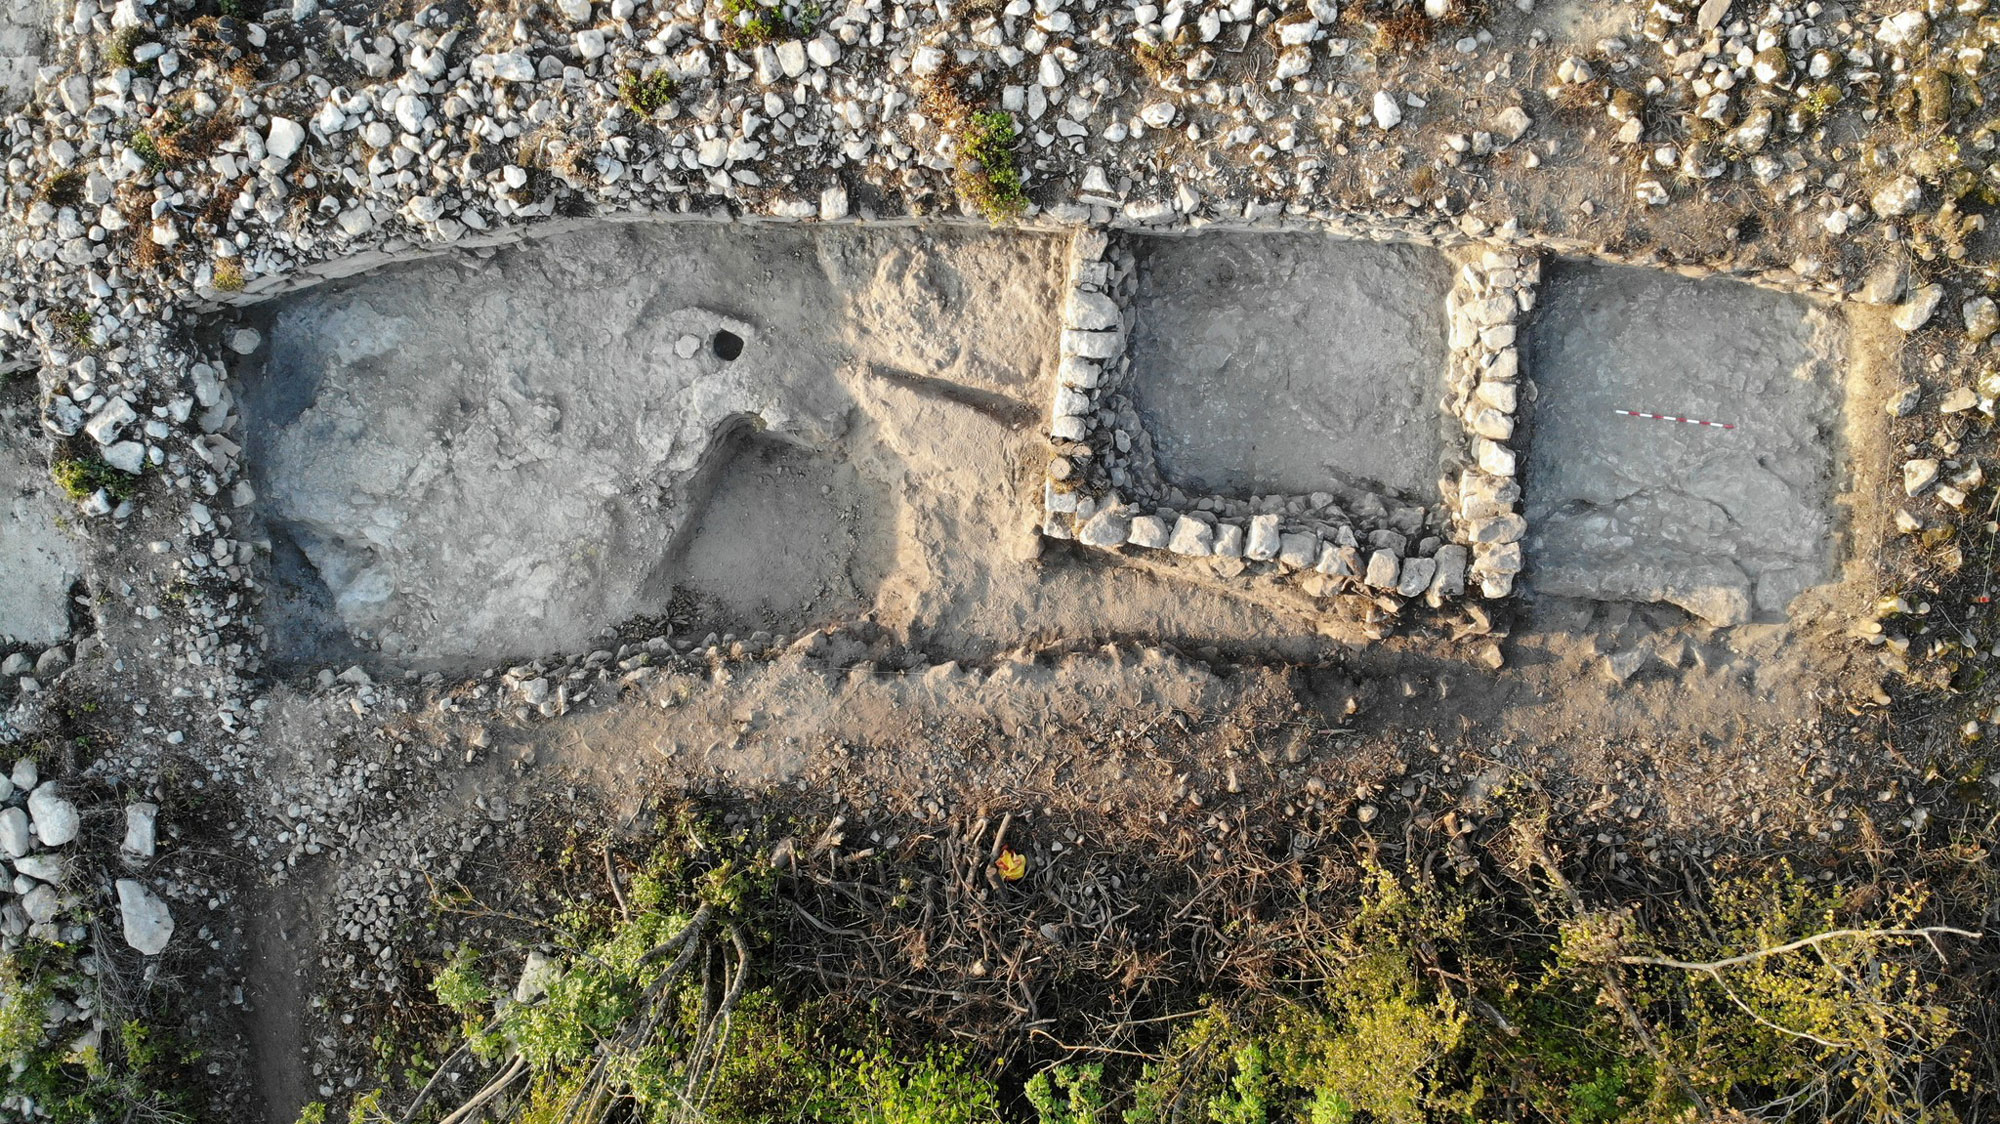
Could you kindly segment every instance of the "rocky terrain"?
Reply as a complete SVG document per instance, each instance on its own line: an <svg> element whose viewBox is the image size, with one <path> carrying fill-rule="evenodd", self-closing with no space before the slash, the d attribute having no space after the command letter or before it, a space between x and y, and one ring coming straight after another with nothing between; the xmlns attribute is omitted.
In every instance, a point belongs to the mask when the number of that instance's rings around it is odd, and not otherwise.
<svg viewBox="0 0 2000 1124"><path fill-rule="evenodd" d="M1028 1120L1031 1077L1084 1057L1165 1060L1176 1006L1219 994L1272 995L1324 965L1260 960L1335 945L1375 862L1407 862L1409 883L1530 887L1498 916L1637 925L1741 871L1784 871L1932 941L1952 1031L1892 1043L1913 1077L1877 1113L1775 1070L1718 1097L1624 995L1615 966L1659 968L1665 944L1592 963L1663 1093L1577 1117L1510 1099L1508 1119L1917 1119L1992 1115L1995 966L1969 935L1994 925L1993 491L1995 126L1985 116L2000 18L1983 0L1230 0L796 4L730 0L249 6L230 0L89 1L0 12L9 259L0 282L0 846L12 875L0 904L0 1116L29 1120L592 1119L539 1102L569 1078L518 1025L489 1069L480 1026L553 1005L591 947L563 918L652 916L629 901L676 838L722 886L733 868L673 811L689 800L798 896L729 934L681 916L708 1015L752 974L781 1007L852 1003L968 1053ZM1519 1017L1450 956L1422 974L1504 1037ZM445 982L476 945L507 1000Z"/></svg>

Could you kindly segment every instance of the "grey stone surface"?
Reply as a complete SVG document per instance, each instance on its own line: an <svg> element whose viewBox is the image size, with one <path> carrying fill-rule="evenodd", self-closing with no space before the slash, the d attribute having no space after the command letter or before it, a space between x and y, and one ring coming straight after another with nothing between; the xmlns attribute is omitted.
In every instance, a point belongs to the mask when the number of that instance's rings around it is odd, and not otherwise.
<svg viewBox="0 0 2000 1124"><path fill-rule="evenodd" d="M36 72L42 63L56 7L48 0L4 0L0 5L0 107L11 111L22 106L32 94Z"/></svg>
<svg viewBox="0 0 2000 1124"><path fill-rule="evenodd" d="M1136 372L1135 395L1155 441L1162 473L1181 486L1227 493L1320 491L1334 481L1372 484L1423 495L1434 491L1444 426L1436 404L1447 364L1445 298L1451 277L1442 257L1427 249L1302 235L1236 234L1159 238L1144 246L1131 352Z"/></svg>
<svg viewBox="0 0 2000 1124"><path fill-rule="evenodd" d="M59 524L66 506L56 497L41 451L9 421L0 420L0 643L9 638L20 643L46 645L68 636L68 589L80 574L81 552Z"/></svg>
<svg viewBox="0 0 2000 1124"><path fill-rule="evenodd" d="M0 853L9 858L19 858L29 853L33 845L33 839L30 834L28 817L25 811L18 807L0 808Z"/></svg>
<svg viewBox="0 0 2000 1124"><path fill-rule="evenodd" d="M128 945L146 955L157 955L165 949L171 939L175 926L168 904L137 881L122 879L115 884L123 926L123 935Z"/></svg>
<svg viewBox="0 0 2000 1124"><path fill-rule="evenodd" d="M156 850L157 819L158 805L148 802L136 802L126 807L126 832L121 844L121 852L128 857L136 859L148 859L153 858Z"/></svg>
<svg viewBox="0 0 2000 1124"><path fill-rule="evenodd" d="M80 816L76 806L57 792L54 785L41 785L29 795L27 802L28 812L33 821L36 834L44 845L54 847L65 845L75 839L80 829Z"/></svg>
<svg viewBox="0 0 2000 1124"><path fill-rule="evenodd" d="M1779 616L1801 591L1835 575L1830 507L1845 330L1834 316L1800 299L1728 281L1693 281L1660 272L1570 263L1555 267L1531 341L1530 371L1540 385L1525 485L1531 578L1543 593L1600 599L1672 602L1716 624ZM1618 416L1616 408L1734 423L1734 431Z"/></svg>
<svg viewBox="0 0 2000 1124"><path fill-rule="evenodd" d="M1105 548L1121 546L1127 541L1131 526L1130 520L1116 513L1115 509L1105 508L1097 512L1081 526L1077 535L1077 541L1087 546Z"/></svg>

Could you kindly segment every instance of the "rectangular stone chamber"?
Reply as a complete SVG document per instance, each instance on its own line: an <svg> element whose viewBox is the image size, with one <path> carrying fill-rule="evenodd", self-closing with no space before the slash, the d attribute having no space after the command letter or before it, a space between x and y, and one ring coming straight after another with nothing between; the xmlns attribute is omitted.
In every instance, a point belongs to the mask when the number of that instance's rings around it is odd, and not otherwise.
<svg viewBox="0 0 2000 1124"><path fill-rule="evenodd" d="M1832 502L1840 442L1847 329L1843 316L1809 300L1725 279L1694 280L1660 271L1582 262L1553 262L1528 337L1528 373L1537 386L1526 460L1525 491L1530 581L1539 593L1595 599L1671 602L1716 625L1781 619L1793 598L1836 573ZM1619 409L1724 423L1734 429L1620 415Z"/></svg>
<svg viewBox="0 0 2000 1124"><path fill-rule="evenodd" d="M1448 358L1445 300L1453 274L1443 255L1427 248L1305 234L1228 233L1136 239L1140 281L1129 348L1134 374L1132 392L1166 481L1190 493L1304 495L1344 485L1426 500L1434 497L1446 432L1458 426L1438 408Z"/></svg>

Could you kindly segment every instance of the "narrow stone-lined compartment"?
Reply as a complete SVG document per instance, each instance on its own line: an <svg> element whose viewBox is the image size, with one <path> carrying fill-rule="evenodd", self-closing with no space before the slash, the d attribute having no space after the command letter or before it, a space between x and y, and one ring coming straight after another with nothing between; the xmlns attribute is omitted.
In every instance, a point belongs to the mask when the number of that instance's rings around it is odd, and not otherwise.
<svg viewBox="0 0 2000 1124"><path fill-rule="evenodd" d="M1488 249L1459 262L1410 244L1295 235L1194 236L1184 254L1151 248L1149 239L1086 230L1074 238L1059 366L1047 426L1054 450L1044 491L1043 534L1103 550L1140 549L1143 563L1298 599L1379 639L1412 598L1436 607L1464 595L1472 578L1484 598L1506 597L1521 566L1514 438L1517 322L1532 308L1541 265L1535 255ZM1218 252L1204 257L1202 243L1223 236Z"/></svg>
<svg viewBox="0 0 2000 1124"><path fill-rule="evenodd" d="M1531 581L1539 592L1601 600L1665 601L1718 625L1778 619L1799 593L1837 575L1833 509L1848 332L1842 312L1799 297L1725 279L1694 280L1662 271L1565 261L1552 266L1530 342L1529 369L1538 387L1524 481ZM1733 428L1621 415L1618 409L1719 423Z"/></svg>

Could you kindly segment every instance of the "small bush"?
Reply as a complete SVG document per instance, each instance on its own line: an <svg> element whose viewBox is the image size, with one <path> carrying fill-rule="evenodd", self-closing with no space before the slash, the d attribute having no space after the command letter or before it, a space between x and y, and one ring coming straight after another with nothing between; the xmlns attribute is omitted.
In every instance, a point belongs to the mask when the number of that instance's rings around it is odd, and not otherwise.
<svg viewBox="0 0 2000 1124"><path fill-rule="evenodd" d="M214 289L223 292L239 292L245 288L246 278L240 262L234 258L218 260L213 267L212 282Z"/></svg>
<svg viewBox="0 0 2000 1124"><path fill-rule="evenodd" d="M662 70L649 77L641 77L637 72L628 72L620 80L620 94L623 104L639 117L650 117L666 106L677 93L677 83Z"/></svg>
<svg viewBox="0 0 2000 1124"><path fill-rule="evenodd" d="M0 1071L8 1074L0 1084L7 1094L27 1097L41 1109L40 1117L62 1124L93 1124L97 1121L144 1120L164 1124L191 1124L188 1069L201 1055L176 1038L157 1035L135 1018L119 1018L116 1011L103 1012L114 1020L95 1046L75 1046L79 1025L44 1027L47 1007L56 995L90 987L73 950L66 946L32 943L0 957Z"/></svg>
<svg viewBox="0 0 2000 1124"><path fill-rule="evenodd" d="M115 32L105 41L105 57L114 67L127 68L135 68L141 66L134 57L135 50L147 41L146 29L131 26Z"/></svg>
<svg viewBox="0 0 2000 1124"><path fill-rule="evenodd" d="M781 7L767 7L754 0L723 0L722 6L729 45L736 48L747 48L806 38L815 33L823 12L817 3L806 4L790 15Z"/></svg>
<svg viewBox="0 0 2000 1124"><path fill-rule="evenodd" d="M52 176L42 185L37 198L55 207L78 206L84 201L83 191L85 180L84 173L71 169Z"/></svg>
<svg viewBox="0 0 2000 1124"><path fill-rule="evenodd" d="M1026 1085L1024 1094L1036 1116L1036 1124L1101 1124L1108 1119L1108 1105L1103 1086L1103 1066L1099 1064L1076 1066L1065 1064L1035 1074Z"/></svg>
<svg viewBox="0 0 2000 1124"><path fill-rule="evenodd" d="M473 948L463 946L433 980L432 993L465 1022L465 1042L488 1069L519 1066L528 1079L525 1104L511 1119L517 1124L571 1124L602 1120L607 1104L627 1105L634 1120L665 1120L691 1109L710 1124L762 1124L775 1120L812 1120L830 1124L999 1124L998 1088L960 1051L933 1048L895 1049L872 1014L788 1002L766 986L749 986L750 944L773 900L774 874L761 849L719 839L704 819L683 818L664 834L669 840L624 891L624 909L612 914L597 901L576 903L551 918L548 937L573 952L543 1000L508 1005L482 1027L479 1022L493 1001Z"/></svg>
<svg viewBox="0 0 2000 1124"><path fill-rule="evenodd" d="M141 130L134 133L130 140L130 146L150 168L157 170L165 169L170 163L161 149L159 141L151 131Z"/></svg>
<svg viewBox="0 0 2000 1124"><path fill-rule="evenodd" d="M997 224L1019 216L1027 207L1022 175L1013 150L1019 136L1014 118L1008 112L971 112L960 137L962 157L957 176L959 191L992 223Z"/></svg>

